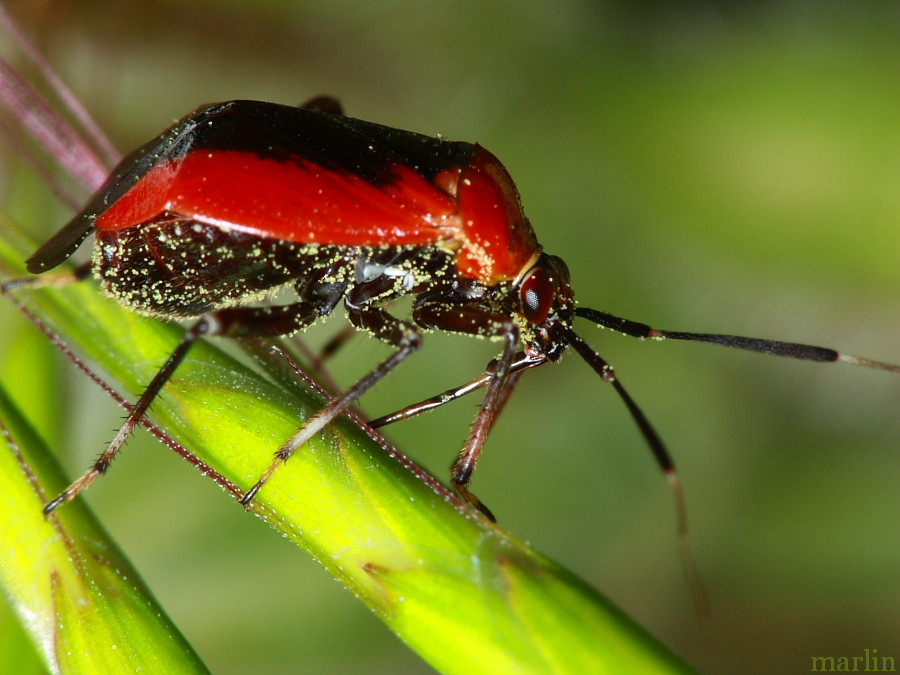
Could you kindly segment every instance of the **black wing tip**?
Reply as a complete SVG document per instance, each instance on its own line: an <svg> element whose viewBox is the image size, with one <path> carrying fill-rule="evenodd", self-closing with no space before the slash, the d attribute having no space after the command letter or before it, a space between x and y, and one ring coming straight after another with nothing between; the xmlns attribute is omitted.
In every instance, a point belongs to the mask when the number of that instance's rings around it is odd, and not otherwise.
<svg viewBox="0 0 900 675"><path fill-rule="evenodd" d="M30 257L26 261L26 268L32 274L41 274L58 266L67 260L94 231L94 218L83 213L71 221L46 242Z"/></svg>

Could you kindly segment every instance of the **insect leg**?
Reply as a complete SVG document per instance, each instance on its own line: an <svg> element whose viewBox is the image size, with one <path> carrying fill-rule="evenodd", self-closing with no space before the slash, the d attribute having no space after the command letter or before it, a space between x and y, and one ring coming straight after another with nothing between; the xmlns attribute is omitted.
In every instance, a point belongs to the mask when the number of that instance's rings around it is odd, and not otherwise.
<svg viewBox="0 0 900 675"><path fill-rule="evenodd" d="M346 326L323 346L315 362L314 366L321 366L324 361L330 358L341 348L356 334L356 330L351 326Z"/></svg>
<svg viewBox="0 0 900 675"><path fill-rule="evenodd" d="M329 113L336 115L344 115L343 107L339 100L333 97L326 95L320 95L306 101L298 107L310 110Z"/></svg>
<svg viewBox="0 0 900 675"><path fill-rule="evenodd" d="M490 378L487 391L474 421L468 437L452 469L451 480L454 490L491 520L495 520L493 514L468 488L485 441L496 419L518 380L518 372L511 377L512 365L516 358L519 335L519 328L505 316L491 312L477 305L454 305L435 301L421 304L414 309L414 319L419 325L455 332L503 339L504 345L502 353L494 362L493 368L488 370Z"/></svg>
<svg viewBox="0 0 900 675"><path fill-rule="evenodd" d="M320 383L328 391L333 394L338 393L340 389L326 367L325 363L354 336L359 333L353 325L346 326L325 344L319 351L315 352L296 338L295 342L308 362L310 370L318 376Z"/></svg>
<svg viewBox="0 0 900 675"><path fill-rule="evenodd" d="M205 315L189 328L179 344L153 378L136 403L113 439L87 472L71 484L58 496L47 504L43 510L45 515L72 499L89 486L106 471L162 389L182 362L198 338L205 336L226 336L236 337L278 335L296 330L316 320L319 316L318 307L309 303L302 302L292 305L270 308L230 308Z"/></svg>
<svg viewBox="0 0 900 675"><path fill-rule="evenodd" d="M239 502L247 506L277 469L293 455L297 450L349 408L360 396L400 364L421 346L421 337L415 326L392 316L382 309L364 304L356 305L347 302L348 315L352 323L359 328L370 331L373 335L397 348L394 353L342 394L335 397L288 440L276 453L274 459L266 471Z"/></svg>
<svg viewBox="0 0 900 675"><path fill-rule="evenodd" d="M497 363L496 359L489 363L484 374L463 385L448 390L444 392L368 422L369 427L380 428L401 421L409 419L444 405L485 387L490 383ZM510 375L518 375L525 370L543 364L544 360L536 360L519 351L510 367Z"/></svg>
<svg viewBox="0 0 900 675"><path fill-rule="evenodd" d="M518 341L518 329L510 323L506 328L504 351L499 358L486 394L466 441L452 469L451 481L459 494L481 511L491 520L497 520L491 512L468 488L478 460L489 432L518 380L518 376L509 377L509 371Z"/></svg>

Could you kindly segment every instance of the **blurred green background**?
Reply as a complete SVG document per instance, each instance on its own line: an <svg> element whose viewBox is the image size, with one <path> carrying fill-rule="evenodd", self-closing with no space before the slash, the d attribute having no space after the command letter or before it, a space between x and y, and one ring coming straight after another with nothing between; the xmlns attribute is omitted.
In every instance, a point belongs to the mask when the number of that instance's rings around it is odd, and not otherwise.
<svg viewBox="0 0 900 675"><path fill-rule="evenodd" d="M516 180L527 212L545 248L567 260L581 303L669 329L727 332L821 344L900 363L897 248L900 241L900 6L875 2L429 2L148 1L140 3L27 1L6 3L124 152L137 146L201 103L238 97L297 103L322 92L337 95L352 116L431 134L479 142L500 157ZM589 581L697 667L708 673L808 672L812 655L862 655L867 648L900 660L900 420L900 378L863 369L800 363L689 344L641 343L582 323L577 330L607 358L669 444L685 485L696 557L713 606L713 623L699 630L677 555L672 498L618 397L575 357L525 376L487 445L472 487L506 527ZM325 573L146 435L140 433L108 476L85 496L212 671L426 673L428 669ZM80 474L108 439L121 414L5 304L0 307L2 376L74 475ZM431 334L424 351L362 401L375 416L475 376L493 355L492 344ZM388 430L403 450L445 480L478 402L469 400ZM0 179L2 207L44 237L65 222L67 213L4 147ZM349 383L384 354L384 348L360 336L332 364L342 383ZM37 400L28 387L58 377L57 401ZM317 345L340 329L338 319L308 334ZM17 639L7 615L0 626L7 655ZM15 54L0 36L4 56Z"/></svg>

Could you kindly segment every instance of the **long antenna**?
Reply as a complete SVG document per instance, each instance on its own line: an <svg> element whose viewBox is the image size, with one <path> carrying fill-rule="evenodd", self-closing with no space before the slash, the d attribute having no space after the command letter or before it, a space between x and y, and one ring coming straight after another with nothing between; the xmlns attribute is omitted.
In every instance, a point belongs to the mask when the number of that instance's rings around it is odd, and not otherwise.
<svg viewBox="0 0 900 675"><path fill-rule="evenodd" d="M686 504L681 483L677 473L671 456L660 437L646 416L617 378L612 367L582 339L570 329L565 329L564 334L568 342L602 379L612 385L625 404L643 436L653 453L666 478L676 505L678 538L681 557L694 605L701 623L705 623L711 614L708 598L700 577L690 544Z"/></svg>
<svg viewBox="0 0 900 675"><path fill-rule="evenodd" d="M798 343L723 334L685 332L656 329L646 324L618 317L601 311L588 308L576 308L576 315L589 320L599 325L633 337L661 340L666 339L709 343L727 347L790 358L820 362L842 362L900 374L900 366L842 353L833 349Z"/></svg>

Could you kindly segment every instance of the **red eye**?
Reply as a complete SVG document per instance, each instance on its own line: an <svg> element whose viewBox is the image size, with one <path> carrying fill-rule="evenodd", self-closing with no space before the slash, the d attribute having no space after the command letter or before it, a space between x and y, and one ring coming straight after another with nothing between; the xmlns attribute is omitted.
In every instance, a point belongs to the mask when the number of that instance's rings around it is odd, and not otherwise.
<svg viewBox="0 0 900 675"><path fill-rule="evenodd" d="M522 312L524 316L530 323L537 324L543 322L550 312L556 291L556 287L546 269L539 266L529 273L523 282L520 291L520 298L522 305Z"/></svg>

